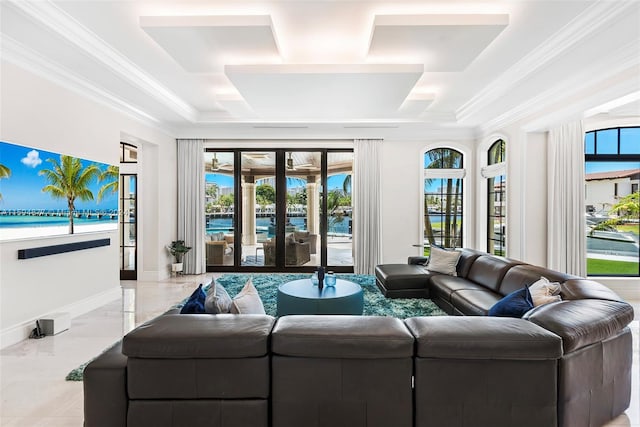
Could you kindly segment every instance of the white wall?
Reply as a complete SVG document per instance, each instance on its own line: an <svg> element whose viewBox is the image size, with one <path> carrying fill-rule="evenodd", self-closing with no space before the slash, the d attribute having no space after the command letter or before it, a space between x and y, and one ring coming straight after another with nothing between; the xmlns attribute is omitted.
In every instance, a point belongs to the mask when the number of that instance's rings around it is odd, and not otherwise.
<svg viewBox="0 0 640 427"><path fill-rule="evenodd" d="M136 137L142 146L146 156L149 151L150 164L143 166L144 172L139 184L144 208L140 247L150 252L141 258L145 275L159 278L168 276L169 254L160 246L172 240L176 232L175 139L166 133L142 125L126 116L8 63L2 62L1 88L0 139L10 142L111 164L119 164L119 144L123 134ZM25 337L34 320L52 312L68 311L77 316L119 296L119 245L117 232L104 232L89 235L84 234L7 242L0 243L0 327L1 331L0 346L4 347ZM17 260L17 249L45 246L104 237L111 238L111 246L26 260Z"/></svg>

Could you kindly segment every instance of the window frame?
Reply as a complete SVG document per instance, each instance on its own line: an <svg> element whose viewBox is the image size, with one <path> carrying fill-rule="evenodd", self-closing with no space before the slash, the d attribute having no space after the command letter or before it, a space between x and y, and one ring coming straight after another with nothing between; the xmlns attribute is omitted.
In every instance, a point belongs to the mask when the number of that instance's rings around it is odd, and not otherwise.
<svg viewBox="0 0 640 427"><path fill-rule="evenodd" d="M460 224L457 230L457 235L448 237L455 239L454 247L464 247L467 231L465 228L467 220L465 199L467 170L465 167L465 158L467 155L463 149L453 146L440 144L425 148L422 152L421 157L421 211L420 222L421 238L424 256L430 254L430 242L426 239L425 218L428 214L428 210L426 206L427 198L431 195L448 195L441 191L437 193L429 192L425 191L425 182L427 179L456 180L460 179L460 190L459 194L460 206ZM425 159L429 152L443 150L456 152L455 153L460 156L460 165L456 168L439 168L427 169L425 166ZM447 213L443 212L440 215L442 219L441 224L442 224Z"/></svg>

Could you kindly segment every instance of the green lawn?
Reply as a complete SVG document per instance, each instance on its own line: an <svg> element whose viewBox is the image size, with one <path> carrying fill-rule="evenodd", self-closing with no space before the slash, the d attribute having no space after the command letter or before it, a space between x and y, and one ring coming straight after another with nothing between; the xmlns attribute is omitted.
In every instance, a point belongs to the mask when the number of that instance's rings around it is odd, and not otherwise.
<svg viewBox="0 0 640 427"><path fill-rule="evenodd" d="M639 270L639 266L638 262L613 261L614 260L595 259L587 258L587 274L590 275L637 275Z"/></svg>
<svg viewBox="0 0 640 427"><path fill-rule="evenodd" d="M640 225L636 224L625 224L623 225L618 225L615 227L619 230L617 231L626 232L632 232L636 234L640 234Z"/></svg>

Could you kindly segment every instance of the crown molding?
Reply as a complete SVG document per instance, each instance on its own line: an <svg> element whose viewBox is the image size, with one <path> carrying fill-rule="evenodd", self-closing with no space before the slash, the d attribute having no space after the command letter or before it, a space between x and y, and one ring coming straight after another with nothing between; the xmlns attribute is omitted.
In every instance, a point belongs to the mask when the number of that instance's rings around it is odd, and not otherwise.
<svg viewBox="0 0 640 427"><path fill-rule="evenodd" d="M600 0L595 3L540 45L507 70L457 110L456 115L461 123L470 119L473 115L481 112L488 106L495 102L511 89L566 51L570 49L577 43L607 25L615 25L614 19L638 2L630 1L615 1Z"/></svg>
<svg viewBox="0 0 640 427"><path fill-rule="evenodd" d="M533 97L504 113L484 123L480 127L481 134L485 134L493 130L500 129L531 116L537 112L547 109L554 111L553 106L561 100L566 100L596 85L608 77L619 75L640 65L640 57L638 53L638 40L631 40L625 44L621 46L609 55L594 62L592 67L586 68L577 73L555 82L555 84ZM635 85L637 91L638 79L632 79L628 84L631 91Z"/></svg>
<svg viewBox="0 0 640 427"><path fill-rule="evenodd" d="M32 1L16 0L7 0L9 4L47 27L80 49L87 55L105 65L122 79L129 82L154 98L183 118L192 122L197 119L198 111L155 79L143 71L134 63L49 0Z"/></svg>
<svg viewBox="0 0 640 427"><path fill-rule="evenodd" d="M52 62L47 58L7 36L3 35L1 41L2 60L9 62L43 78L93 101L112 109L145 125L171 135L175 134L172 130L163 126L160 120L152 116L112 94L94 85L85 79Z"/></svg>
<svg viewBox="0 0 640 427"><path fill-rule="evenodd" d="M591 92L591 96L573 100L562 105L557 109L528 121L521 128L526 132L540 132L546 131L561 124L561 123L573 120L584 120L585 116L585 111L596 104L600 104L608 100L620 97L633 91L638 89L637 76L640 75L640 66L633 71L633 78L626 80L614 85L610 85L602 91L595 92Z"/></svg>

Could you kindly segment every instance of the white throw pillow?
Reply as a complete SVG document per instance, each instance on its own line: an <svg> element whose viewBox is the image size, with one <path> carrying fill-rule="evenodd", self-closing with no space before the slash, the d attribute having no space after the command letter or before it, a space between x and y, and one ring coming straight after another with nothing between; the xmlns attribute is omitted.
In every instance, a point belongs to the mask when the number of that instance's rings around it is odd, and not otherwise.
<svg viewBox="0 0 640 427"><path fill-rule="evenodd" d="M556 282L550 282L546 277L541 277L539 280L529 286L529 290L535 307L553 302L561 301L560 295L557 295L560 290L560 284Z"/></svg>
<svg viewBox="0 0 640 427"><path fill-rule="evenodd" d="M233 298L231 309L230 313L241 314L266 314L263 304L257 291L253 284L251 279L248 279L241 291Z"/></svg>
<svg viewBox="0 0 640 427"><path fill-rule="evenodd" d="M430 255L428 261L425 265L427 269L432 272L436 272L453 276L457 276L456 267L462 252L454 250L446 250L436 246L431 246Z"/></svg>
<svg viewBox="0 0 640 427"><path fill-rule="evenodd" d="M229 313L231 308L232 302L231 298L224 287L213 280L208 291L205 301L205 312L211 314Z"/></svg>

